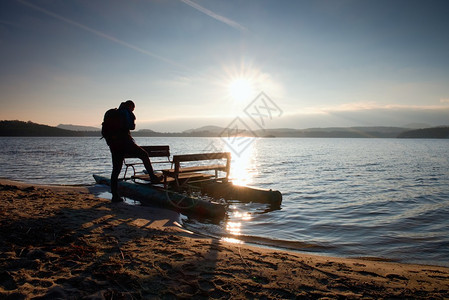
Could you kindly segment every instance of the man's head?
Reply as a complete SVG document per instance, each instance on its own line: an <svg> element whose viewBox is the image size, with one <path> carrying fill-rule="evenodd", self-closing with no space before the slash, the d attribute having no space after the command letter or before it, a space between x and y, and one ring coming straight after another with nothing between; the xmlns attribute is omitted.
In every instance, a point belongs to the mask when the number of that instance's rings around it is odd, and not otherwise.
<svg viewBox="0 0 449 300"><path fill-rule="evenodd" d="M133 111L135 107L135 105L133 101L131 100L127 100L125 103L125 104L129 109L129 110Z"/></svg>

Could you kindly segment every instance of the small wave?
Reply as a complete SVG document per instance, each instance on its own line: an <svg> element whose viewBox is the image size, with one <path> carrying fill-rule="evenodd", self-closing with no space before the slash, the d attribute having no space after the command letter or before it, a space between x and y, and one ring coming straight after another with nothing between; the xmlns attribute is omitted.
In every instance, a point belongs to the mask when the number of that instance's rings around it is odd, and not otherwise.
<svg viewBox="0 0 449 300"><path fill-rule="evenodd" d="M267 238L259 236L245 235L234 235L226 232L218 225L204 224L192 220L184 222L183 226L187 229L201 235L217 239L240 242L273 248L280 249L285 249L299 251L306 251L321 252L332 249L335 247L321 244L297 241Z"/></svg>
<svg viewBox="0 0 449 300"><path fill-rule="evenodd" d="M273 239L257 236L241 235L239 236L232 236L232 238L248 243L260 245L277 248L287 249L301 251L315 251L313 252L329 250L335 247L330 246L326 246L321 244L317 244L298 241L284 240Z"/></svg>
<svg viewBox="0 0 449 300"><path fill-rule="evenodd" d="M357 167L366 167L373 166L377 166L382 165L378 162L371 162L373 163L368 163L358 164Z"/></svg>

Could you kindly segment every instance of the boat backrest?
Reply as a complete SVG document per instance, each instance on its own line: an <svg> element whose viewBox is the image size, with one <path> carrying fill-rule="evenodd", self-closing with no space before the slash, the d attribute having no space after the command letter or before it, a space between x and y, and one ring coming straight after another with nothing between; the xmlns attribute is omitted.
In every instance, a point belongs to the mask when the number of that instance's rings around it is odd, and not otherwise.
<svg viewBox="0 0 449 300"><path fill-rule="evenodd" d="M170 163L172 166L172 162L170 158L170 149L168 145L158 145L154 146L141 146L148 154L149 158L161 158L159 159L151 159L151 162L155 170L161 169L154 164L165 164ZM124 164L125 166L124 179L130 166L133 170L133 176L137 175L135 167L137 165L141 165L142 161L132 156L125 154Z"/></svg>
<svg viewBox="0 0 449 300"><path fill-rule="evenodd" d="M147 152L149 157L170 157L170 150L168 145L159 145L155 146L142 146L143 149Z"/></svg>
<svg viewBox="0 0 449 300"><path fill-rule="evenodd" d="M219 160L226 159L226 164L223 166L217 165L213 165L214 169L223 169L228 175L230 170L231 156L231 152L218 152L214 153L206 153L192 154L178 155L174 155L172 161L175 167L174 171L177 175L181 170L181 162L192 162L196 161L215 160ZM197 169L199 170L203 169L205 170L210 169L207 167L213 167L211 166L198 166Z"/></svg>
<svg viewBox="0 0 449 300"><path fill-rule="evenodd" d="M173 163L175 163L191 161L212 160L217 159L225 159L230 160L231 156L230 152L218 152L214 153L205 153L193 154L175 155L173 158Z"/></svg>

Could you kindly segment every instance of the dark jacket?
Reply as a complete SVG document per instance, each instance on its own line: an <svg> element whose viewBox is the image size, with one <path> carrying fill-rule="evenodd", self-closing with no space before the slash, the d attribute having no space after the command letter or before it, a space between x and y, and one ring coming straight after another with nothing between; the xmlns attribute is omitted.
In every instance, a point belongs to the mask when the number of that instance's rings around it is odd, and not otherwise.
<svg viewBox="0 0 449 300"><path fill-rule="evenodd" d="M130 111L123 101L119 107L119 111L121 116L124 123L124 127L128 132L135 129L135 122L136 118L132 111Z"/></svg>

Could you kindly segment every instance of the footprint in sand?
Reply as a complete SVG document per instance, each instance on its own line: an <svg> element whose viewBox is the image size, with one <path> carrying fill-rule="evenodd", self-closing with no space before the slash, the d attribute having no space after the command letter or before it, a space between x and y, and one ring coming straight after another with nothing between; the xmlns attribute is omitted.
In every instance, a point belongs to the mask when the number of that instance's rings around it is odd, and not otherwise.
<svg viewBox="0 0 449 300"><path fill-rule="evenodd" d="M386 277L392 280L407 280L409 279L405 277L397 274L390 274L386 275Z"/></svg>

